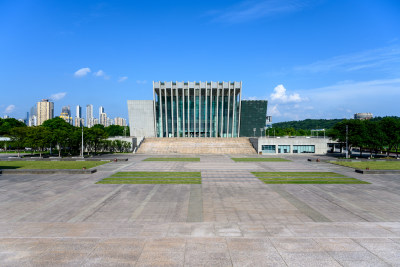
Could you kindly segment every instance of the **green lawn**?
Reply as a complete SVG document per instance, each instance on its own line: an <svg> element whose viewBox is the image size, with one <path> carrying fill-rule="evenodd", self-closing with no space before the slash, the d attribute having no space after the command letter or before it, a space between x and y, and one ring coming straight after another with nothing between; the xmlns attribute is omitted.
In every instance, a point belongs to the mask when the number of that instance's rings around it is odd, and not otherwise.
<svg viewBox="0 0 400 267"><path fill-rule="evenodd" d="M251 173L262 181L267 184L368 184L370 183L353 178L348 177L344 175L339 174L332 172L253 172Z"/></svg>
<svg viewBox="0 0 400 267"><path fill-rule="evenodd" d="M57 169L82 169L84 166L88 169L94 167L104 164L108 163L108 161L0 161L0 169Z"/></svg>
<svg viewBox="0 0 400 267"><path fill-rule="evenodd" d="M351 162L339 161L335 162L331 161L330 163L353 168L358 169L364 169L368 168L371 170L400 170L400 161L372 161L364 162L366 161L360 162Z"/></svg>
<svg viewBox="0 0 400 267"><path fill-rule="evenodd" d="M99 184L201 184L201 172L118 172L96 183Z"/></svg>
<svg viewBox="0 0 400 267"><path fill-rule="evenodd" d="M236 162L289 162L291 161L286 159L280 158L230 158Z"/></svg>
<svg viewBox="0 0 400 267"><path fill-rule="evenodd" d="M192 162L196 161L200 161L200 158L157 158L153 157L151 158L147 158L142 161L188 161Z"/></svg>

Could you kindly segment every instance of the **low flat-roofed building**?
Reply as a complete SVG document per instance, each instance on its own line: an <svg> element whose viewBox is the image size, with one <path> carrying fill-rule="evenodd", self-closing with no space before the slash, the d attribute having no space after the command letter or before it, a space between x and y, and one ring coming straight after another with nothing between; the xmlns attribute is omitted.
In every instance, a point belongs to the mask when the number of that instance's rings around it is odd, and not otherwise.
<svg viewBox="0 0 400 267"><path fill-rule="evenodd" d="M258 153L259 154L267 155L272 154L325 154L331 150L331 144L338 143L329 138L317 137L302 137L298 136L294 137L289 137L276 137L250 138L251 142Z"/></svg>

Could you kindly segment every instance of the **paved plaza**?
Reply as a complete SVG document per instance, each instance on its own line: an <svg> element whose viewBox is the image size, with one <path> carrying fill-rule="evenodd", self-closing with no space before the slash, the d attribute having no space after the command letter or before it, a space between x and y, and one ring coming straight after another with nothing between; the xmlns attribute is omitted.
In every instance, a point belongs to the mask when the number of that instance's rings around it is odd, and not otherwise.
<svg viewBox="0 0 400 267"><path fill-rule="evenodd" d="M323 162L306 161L316 156L287 156L293 162L234 162L229 155L189 155L202 158L200 162L161 162L141 161L150 156L142 155L123 155L130 160L113 162L97 167L98 173L83 175L0 175L0 266L400 266L400 177L396 175L369 175L357 174L352 169ZM146 185L94 184L98 181L119 171L201 171L203 184L171 185L150 184ZM372 183L366 184L266 185L252 175L251 171L303 171L318 172L331 171Z"/></svg>

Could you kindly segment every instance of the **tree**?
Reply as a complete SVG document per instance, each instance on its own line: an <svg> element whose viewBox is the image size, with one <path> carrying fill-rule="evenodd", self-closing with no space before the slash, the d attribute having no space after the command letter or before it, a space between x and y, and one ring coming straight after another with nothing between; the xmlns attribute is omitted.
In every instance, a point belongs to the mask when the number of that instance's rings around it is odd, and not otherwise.
<svg viewBox="0 0 400 267"><path fill-rule="evenodd" d="M396 147L400 144L400 119L392 117L385 117L380 121L379 122L381 126L381 130L383 131L385 141L385 145L387 145L387 154L388 156L391 150Z"/></svg>
<svg viewBox="0 0 400 267"><path fill-rule="evenodd" d="M104 128L106 132L107 132L110 137L119 136L125 136L123 135L129 136L129 128L127 127L116 125L111 125L109 126Z"/></svg>
<svg viewBox="0 0 400 267"><path fill-rule="evenodd" d="M45 127L38 126L36 127L32 127L28 128L27 135L27 139L26 143L35 150L39 151L40 158L42 156L42 152L50 145L51 137L51 133L49 129Z"/></svg>
<svg viewBox="0 0 400 267"><path fill-rule="evenodd" d="M69 142L69 139L72 134L74 127L68 123L63 119L58 117L48 120L46 120L42 125L42 127L48 128L50 131L50 146L53 147L57 145L57 146L59 150L59 156L61 156L61 150L63 147L65 151L66 144Z"/></svg>
<svg viewBox="0 0 400 267"><path fill-rule="evenodd" d="M0 117L0 136L5 135L10 135L12 129L16 127L26 127L26 125L24 123L13 118L1 119Z"/></svg>
<svg viewBox="0 0 400 267"><path fill-rule="evenodd" d="M87 134L88 141L90 144L90 146L93 146L95 154L97 153L97 150L100 143L108 137L107 133L105 132L104 127L100 127L97 125L94 126L88 129Z"/></svg>
<svg viewBox="0 0 400 267"><path fill-rule="evenodd" d="M20 148L25 146L27 139L27 132L28 127L14 127L16 128L12 128L10 132L10 136L12 141L16 147L18 152L18 157L20 157Z"/></svg>

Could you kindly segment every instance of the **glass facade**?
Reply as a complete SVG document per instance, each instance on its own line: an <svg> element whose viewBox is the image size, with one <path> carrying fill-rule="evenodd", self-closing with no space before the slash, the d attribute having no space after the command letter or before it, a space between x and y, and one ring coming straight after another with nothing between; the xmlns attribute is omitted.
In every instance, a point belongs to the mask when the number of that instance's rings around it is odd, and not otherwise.
<svg viewBox="0 0 400 267"><path fill-rule="evenodd" d="M315 145L293 145L293 153L315 153Z"/></svg>
<svg viewBox="0 0 400 267"><path fill-rule="evenodd" d="M276 153L276 146L274 145L262 145L262 152L265 153Z"/></svg>
<svg viewBox="0 0 400 267"><path fill-rule="evenodd" d="M155 125L156 137L239 137L241 82L153 82Z"/></svg>
<svg viewBox="0 0 400 267"><path fill-rule="evenodd" d="M241 113L240 136L245 137L260 137L260 135L265 136L266 117L267 109L267 100L242 100L241 103ZM260 131L261 127L264 130Z"/></svg>
<svg viewBox="0 0 400 267"><path fill-rule="evenodd" d="M279 145L278 148L278 153L290 153L290 145Z"/></svg>

